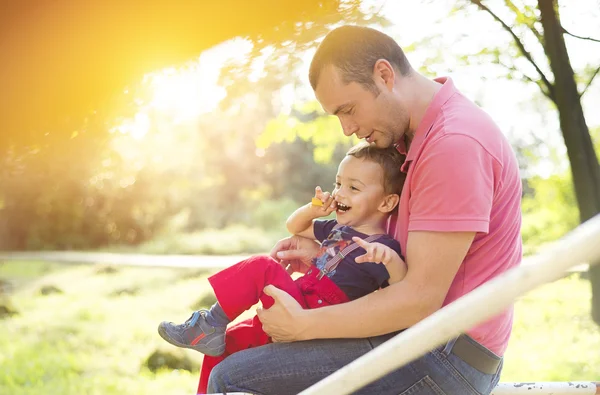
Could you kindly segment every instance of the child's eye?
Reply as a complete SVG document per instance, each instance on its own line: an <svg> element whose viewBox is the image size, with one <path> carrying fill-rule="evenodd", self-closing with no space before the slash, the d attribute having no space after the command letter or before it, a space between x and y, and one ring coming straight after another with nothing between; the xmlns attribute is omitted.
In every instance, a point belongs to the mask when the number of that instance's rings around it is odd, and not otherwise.
<svg viewBox="0 0 600 395"><path fill-rule="evenodd" d="M342 185L338 182L334 182L334 184L333 184L335 188L338 188Z"/></svg>
<svg viewBox="0 0 600 395"><path fill-rule="evenodd" d="M353 186L352 185L351 190L355 191L359 191L359 189Z"/></svg>

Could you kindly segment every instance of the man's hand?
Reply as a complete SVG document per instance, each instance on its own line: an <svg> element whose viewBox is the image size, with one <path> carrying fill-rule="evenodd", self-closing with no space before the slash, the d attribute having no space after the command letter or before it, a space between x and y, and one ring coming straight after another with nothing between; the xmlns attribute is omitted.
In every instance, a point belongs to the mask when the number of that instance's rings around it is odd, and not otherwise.
<svg viewBox="0 0 600 395"><path fill-rule="evenodd" d="M304 273L309 269L312 264L312 260L318 253L320 246L316 241L298 236L292 236L281 240L274 246L270 253L270 256L279 262L283 267L287 269L290 274L295 272Z"/></svg>
<svg viewBox="0 0 600 395"><path fill-rule="evenodd" d="M272 285L269 285L264 288L264 293L272 297L275 303L268 309L259 308L257 311L258 316L262 323L264 331L271 337L274 342L287 342L305 340L303 336L308 328L308 324L305 318L307 310L304 310L302 307L294 298L284 291Z"/></svg>

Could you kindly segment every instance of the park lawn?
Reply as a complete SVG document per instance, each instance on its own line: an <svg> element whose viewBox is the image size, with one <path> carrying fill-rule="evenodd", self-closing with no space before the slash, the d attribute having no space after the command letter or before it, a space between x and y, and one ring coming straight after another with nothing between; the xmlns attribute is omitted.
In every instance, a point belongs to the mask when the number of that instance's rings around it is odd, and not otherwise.
<svg viewBox="0 0 600 395"><path fill-rule="evenodd" d="M163 319L184 321L198 301L210 295L206 271L182 269L138 268L78 265L63 265L35 262L17 263L0 263L0 278L16 284L10 295L9 303L19 314L0 319L0 394L154 394L193 394L196 387L200 355L192 351L181 351L190 359L192 371L163 369L154 374L145 365L145 361L156 349L173 350L156 333L157 324ZM507 381L600 380L600 330L589 318L590 287L587 281L574 275L529 293L517 303L515 326L502 379ZM49 285L57 287L62 293L40 294L41 287ZM211 303L209 297L201 304Z"/></svg>

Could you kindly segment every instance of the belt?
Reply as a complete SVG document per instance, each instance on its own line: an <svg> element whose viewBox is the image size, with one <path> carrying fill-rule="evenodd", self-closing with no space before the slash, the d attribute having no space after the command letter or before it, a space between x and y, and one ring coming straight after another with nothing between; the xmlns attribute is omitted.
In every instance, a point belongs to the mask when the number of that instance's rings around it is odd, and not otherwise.
<svg viewBox="0 0 600 395"><path fill-rule="evenodd" d="M484 347L467 335L462 334L458 337L450 352L474 368L486 374L495 374L503 358L491 354L491 352L483 348Z"/></svg>

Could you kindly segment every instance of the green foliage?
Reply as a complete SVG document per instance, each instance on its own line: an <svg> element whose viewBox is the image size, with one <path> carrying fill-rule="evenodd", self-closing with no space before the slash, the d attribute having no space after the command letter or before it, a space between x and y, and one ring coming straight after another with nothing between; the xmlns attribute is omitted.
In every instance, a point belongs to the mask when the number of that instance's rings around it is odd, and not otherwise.
<svg viewBox="0 0 600 395"><path fill-rule="evenodd" d="M52 131L36 116L21 113L13 126L34 118L35 127L18 134L10 132L0 143L0 248L16 250L31 249L92 249L116 244L137 245L155 237L173 215L188 210L187 232L239 224L249 227L260 226L265 220L270 228L281 215L253 214L256 204L245 200L248 195L261 193L263 199L290 201L304 198L315 185L311 182L321 174L332 175L327 164L316 166L308 172L311 176L300 187L297 176L290 177L291 185L287 183L282 169L289 169L293 162L273 151L282 147L288 154L307 145L288 141L257 150L255 141L270 120L281 111L280 89L300 82L298 71L304 56L332 26L341 23L386 25L385 19L358 0L340 2L301 2L278 16L272 15L267 28L251 28L252 34L243 34L253 45L250 55L237 64L229 64L222 70L221 84L229 94L217 110L187 124L172 115L150 109L147 115L151 129L142 141L122 135L113 127L150 104L149 87L143 83L120 80L118 91L128 84L127 95L119 95L112 101L106 100L104 107L93 111L88 107L66 123L58 122ZM310 136L300 133L314 143L317 159L324 164L334 155L333 134L319 135L312 131ZM171 60L190 53L191 48L205 48L188 36L185 43L179 42ZM96 87L106 94L101 79L114 89L113 73L95 74ZM81 102L44 103L45 112L48 105L60 104L60 110L80 108ZM261 240L241 241L234 251L251 249L251 245L264 245ZM330 120L318 119L315 124L318 130L334 130ZM234 32L226 33L232 25L222 24L221 39L235 36ZM144 53L137 51L120 55L124 58L145 57ZM189 19L177 9L170 8L171 17ZM180 71L197 67L197 61L180 66ZM70 75L67 79L78 78L91 70L87 66L76 76ZM226 247L214 247L213 252L227 251ZM160 12L145 17L165 18ZM50 84L59 83L52 78L43 78ZM133 76L137 73L123 72L120 76ZM202 251L211 250L207 245L198 247ZM166 242L175 248L178 243ZM307 152L312 155L312 145Z"/></svg>
<svg viewBox="0 0 600 395"><path fill-rule="evenodd" d="M256 227L252 228L244 225L233 225L222 229L206 229L201 231L185 233L169 233L161 235L136 247L134 251L152 254L168 254L172 253L208 255L228 255L258 253L268 252L278 239L286 235L282 233L269 233L261 228Z"/></svg>
<svg viewBox="0 0 600 395"><path fill-rule="evenodd" d="M96 247L115 242L136 243L150 236L156 227L160 226L162 217L155 215L160 211L164 211L164 197L147 195L153 185L152 175L142 170L133 176L125 172L119 173L116 167L121 158L108 150L107 143L82 132L63 142L50 141L43 145L21 149L14 147L1 159L4 171L0 175L0 248L9 249L80 249ZM89 123L89 128L98 128L102 125Z"/></svg>
<svg viewBox="0 0 600 395"><path fill-rule="evenodd" d="M318 110L319 105L317 101L307 103L298 111L296 116L281 114L269 122L264 131L257 139L257 146L260 148L268 148L272 143L291 142L298 138L311 142L314 146L313 154L315 162L326 164L331 162L336 148L338 146L349 148L352 142L357 143L357 138L349 139L343 133L338 119L334 117L326 115L322 110ZM300 118L310 118L303 123Z"/></svg>
<svg viewBox="0 0 600 395"><path fill-rule="evenodd" d="M204 309L209 308L215 303L217 302L217 300L213 292L209 292L203 296L191 306L192 311L193 310L198 310L204 308Z"/></svg>
<svg viewBox="0 0 600 395"><path fill-rule="evenodd" d="M566 173L562 175L554 175L547 178L535 177L527 180L527 185L531 192L523 198L522 203L523 218L522 235L526 249L526 253L532 252L545 243L552 242L563 236L579 224L579 215L570 174Z"/></svg>
<svg viewBox="0 0 600 395"><path fill-rule="evenodd" d="M194 364L187 356L183 350L172 347L164 350L160 349L153 352L145 362L145 365L151 372L155 373L161 370L185 370L191 373L193 373L195 369Z"/></svg>
<svg viewBox="0 0 600 395"><path fill-rule="evenodd" d="M286 230L285 224L289 216L301 205L288 197L275 200L269 200L257 199L255 202L255 208L249 210L251 218L250 223L252 223L260 229L266 229L279 234L285 234Z"/></svg>

